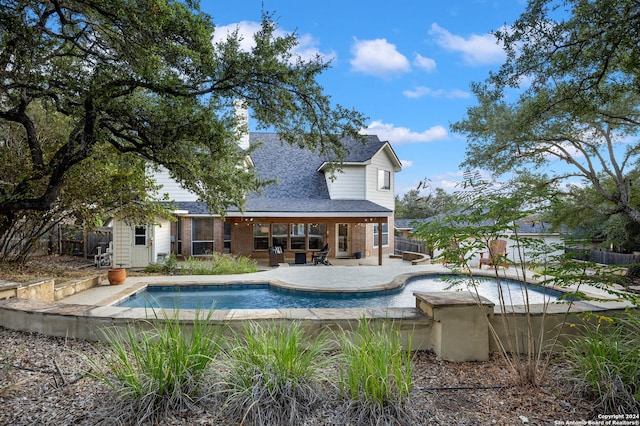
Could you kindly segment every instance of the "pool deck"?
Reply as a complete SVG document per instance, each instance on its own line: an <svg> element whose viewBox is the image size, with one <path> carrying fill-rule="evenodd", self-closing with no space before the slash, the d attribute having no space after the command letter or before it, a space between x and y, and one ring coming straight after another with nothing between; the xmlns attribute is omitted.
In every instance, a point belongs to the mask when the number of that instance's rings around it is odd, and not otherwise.
<svg viewBox="0 0 640 426"><path fill-rule="evenodd" d="M68 338L99 340L104 338L100 331L107 327L147 326L149 321L162 320L162 315L175 315L187 324L192 324L199 316L198 310L163 310L151 312L147 309L113 306L118 302L148 285L159 284L233 284L268 283L284 287L315 291L358 292L382 290L400 286L412 277L420 275L450 273L450 269L440 264L418 264L394 258L384 258L382 266L377 265L377 259L363 259L332 260L333 266L294 265L284 264L274 267L259 265L261 270L257 273L220 276L153 276L130 273L123 285L110 285L105 277L91 282L92 287L54 301L36 297L11 297L0 301L0 325L6 328ZM433 349L439 357L453 361L486 360L490 351L500 350L489 336L489 328L496 330L498 342L508 335L504 328L504 313L492 302L485 300L480 311L476 300L458 292L416 292L415 305L411 307L355 308L338 309L328 308L306 308L236 309L211 311L210 321L225 323L225 332L240 332L248 321L277 321L304 320L305 329L310 333L318 333L327 328L334 330L353 327L364 318L387 321L401 333L405 345L414 349ZM532 321L531 326L540 333L547 327L562 326L570 335L571 329L566 325L567 304L533 305L527 310L520 306L513 306L508 314L521 321L525 316ZM578 301L569 306L570 312L580 322L584 312L599 312L603 315L612 314L633 306L627 301L614 301L613 297L593 287L583 287L580 291L609 299L597 301ZM498 269L500 277L517 279L521 269L512 267ZM45 295L48 288L54 289L54 280L44 280L38 287ZM491 268L470 271L475 275L493 276L497 272ZM535 274L527 273L528 279Z"/></svg>
<svg viewBox="0 0 640 426"><path fill-rule="evenodd" d="M106 280L100 285L60 300L61 303L102 306L110 305L126 297L148 284L164 284L189 285L225 283L230 284L268 283L287 288L314 291L341 292L360 292L386 290L400 286L408 279L417 275L451 273L450 269L441 264L423 264L413 265L409 262L394 258L384 258L382 266L374 264L372 259L363 261L332 259L333 265L300 265L290 266L286 264L275 267L261 266L261 271L253 273L236 275L144 276L129 276L123 285L109 285ZM500 274L505 278L519 279L518 270L511 268L500 268ZM494 276L495 272L492 268L485 268L481 270L473 269L473 274ZM588 293L603 297L605 293L593 288Z"/></svg>

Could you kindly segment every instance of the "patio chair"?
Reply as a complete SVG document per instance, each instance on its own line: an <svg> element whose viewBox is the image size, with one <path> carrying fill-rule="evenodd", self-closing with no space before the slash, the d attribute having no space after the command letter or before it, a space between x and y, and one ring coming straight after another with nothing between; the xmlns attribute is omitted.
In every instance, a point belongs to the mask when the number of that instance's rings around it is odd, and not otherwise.
<svg viewBox="0 0 640 426"><path fill-rule="evenodd" d="M480 257L479 268L481 269L482 265L485 264L491 266L502 266L508 268L509 266L507 261L505 260L507 252L506 248L507 242L506 240L492 240L489 244L489 250L488 257L484 257L485 252L480 252Z"/></svg>
<svg viewBox="0 0 640 426"><path fill-rule="evenodd" d="M97 246L97 253L94 257L94 266L98 268L102 266L111 266L112 242L110 242L104 253L101 252L102 248L101 246Z"/></svg>
<svg viewBox="0 0 640 426"><path fill-rule="evenodd" d="M329 250L329 246L327 243L322 249L321 251L317 253L313 253L312 257L312 261L314 265L322 264L327 265L331 265L331 264L327 258Z"/></svg>

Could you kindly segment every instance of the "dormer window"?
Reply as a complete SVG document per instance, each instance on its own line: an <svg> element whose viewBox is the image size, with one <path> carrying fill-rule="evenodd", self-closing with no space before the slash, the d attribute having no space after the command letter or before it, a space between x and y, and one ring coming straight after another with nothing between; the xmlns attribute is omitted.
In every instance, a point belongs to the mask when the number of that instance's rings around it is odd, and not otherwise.
<svg viewBox="0 0 640 426"><path fill-rule="evenodd" d="M391 188L391 172L387 170L378 170L378 189L383 190L390 190Z"/></svg>

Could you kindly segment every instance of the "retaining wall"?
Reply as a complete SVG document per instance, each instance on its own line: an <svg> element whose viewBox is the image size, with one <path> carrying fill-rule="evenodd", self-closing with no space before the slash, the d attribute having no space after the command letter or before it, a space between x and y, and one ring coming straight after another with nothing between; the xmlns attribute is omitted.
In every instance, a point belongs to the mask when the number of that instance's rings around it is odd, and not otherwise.
<svg viewBox="0 0 640 426"><path fill-rule="evenodd" d="M374 321L387 321L402 334L405 346L414 350L433 350L440 358L451 361L487 360L490 352L500 350L497 342L489 331L490 324L508 350L507 339L509 327L505 326L505 317L512 328L517 330L519 342L526 335L527 317L531 320L534 333L541 336L543 345L549 345L565 318L566 305L550 305L543 316L542 307L532 306L532 313L514 312L504 316L495 310L492 302L485 301L479 306L475 300L471 300L468 293L458 292L437 292L433 293L416 293L416 308L338 309L276 309L254 310L219 310L212 313L210 322L224 325L225 333L239 333L247 321L260 321L279 322L300 320L308 333L314 335L324 330L355 329L362 317ZM151 322L176 315L174 311L161 309L153 311L112 306L95 306L68 304L55 301L34 300L13 297L0 301L0 326L16 330L42 333L46 335L93 340L102 340L101 330L105 327L123 327L129 325L148 327ZM597 311L599 315L609 316L630 307L629 302L608 302L590 303L575 303L563 329L561 342L567 341L578 329L570 325L584 322L584 312ZM193 310L178 311L179 319L189 326L200 313ZM523 351L523 347L512 349Z"/></svg>

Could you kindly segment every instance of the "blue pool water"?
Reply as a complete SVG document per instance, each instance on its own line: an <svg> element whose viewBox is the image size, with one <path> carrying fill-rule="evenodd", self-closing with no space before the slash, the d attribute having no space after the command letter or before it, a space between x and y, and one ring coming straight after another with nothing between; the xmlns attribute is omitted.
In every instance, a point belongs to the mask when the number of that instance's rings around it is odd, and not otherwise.
<svg viewBox="0 0 640 426"><path fill-rule="evenodd" d="M119 303L120 307L147 308L195 309L260 309L283 308L366 308L415 307L415 297L413 293L419 291L439 291L448 290L453 284L442 276L432 276L415 277L399 289L366 293L324 293L286 290L266 284L189 286L150 286ZM530 303L541 303L557 300L561 292L530 286L529 297ZM478 293L497 304L498 292L495 280L479 278ZM503 293L512 295L514 305L524 305L521 284L516 281L502 280ZM451 291L468 291L463 284L454 287Z"/></svg>

